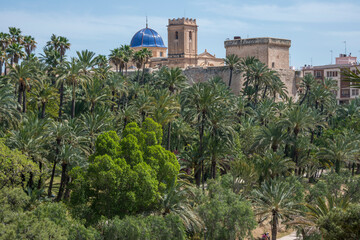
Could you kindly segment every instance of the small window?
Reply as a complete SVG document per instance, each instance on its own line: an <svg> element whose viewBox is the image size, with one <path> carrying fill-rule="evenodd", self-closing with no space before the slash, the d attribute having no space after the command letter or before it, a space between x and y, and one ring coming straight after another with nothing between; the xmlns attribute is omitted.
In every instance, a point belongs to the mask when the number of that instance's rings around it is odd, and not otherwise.
<svg viewBox="0 0 360 240"><path fill-rule="evenodd" d="M189 35L189 40L192 40L192 32L190 30Z"/></svg>
<svg viewBox="0 0 360 240"><path fill-rule="evenodd" d="M272 62L272 68L275 68L275 62Z"/></svg>
<svg viewBox="0 0 360 240"><path fill-rule="evenodd" d="M163 52L160 52L160 57L163 57Z"/></svg>
<svg viewBox="0 0 360 240"><path fill-rule="evenodd" d="M175 39L178 39L178 32L176 30L175 35Z"/></svg>

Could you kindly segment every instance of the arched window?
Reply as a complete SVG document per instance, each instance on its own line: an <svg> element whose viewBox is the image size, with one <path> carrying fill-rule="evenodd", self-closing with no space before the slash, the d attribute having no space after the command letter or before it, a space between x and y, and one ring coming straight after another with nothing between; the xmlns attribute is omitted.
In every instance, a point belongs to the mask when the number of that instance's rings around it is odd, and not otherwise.
<svg viewBox="0 0 360 240"><path fill-rule="evenodd" d="M192 40L192 32L190 30L189 35L189 40Z"/></svg>
<svg viewBox="0 0 360 240"><path fill-rule="evenodd" d="M176 30L175 35L175 39L178 39L178 32Z"/></svg>

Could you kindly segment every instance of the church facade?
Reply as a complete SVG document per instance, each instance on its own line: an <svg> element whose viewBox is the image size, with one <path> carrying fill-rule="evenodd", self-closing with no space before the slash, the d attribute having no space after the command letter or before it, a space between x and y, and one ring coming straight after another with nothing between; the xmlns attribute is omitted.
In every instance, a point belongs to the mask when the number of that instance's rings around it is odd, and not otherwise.
<svg viewBox="0 0 360 240"><path fill-rule="evenodd" d="M196 19L182 18L176 19L169 19L167 28L168 30L168 49L165 45L160 35L154 30L147 26L136 33L131 40L130 47L136 51L137 51L143 48L148 48L152 53L152 57L149 61L147 67L154 68L161 68L162 66L186 68L199 66L203 67L214 66L223 66L225 61L221 58L216 58L216 56L208 53L206 49L204 53L198 54L198 26L196 23Z"/></svg>

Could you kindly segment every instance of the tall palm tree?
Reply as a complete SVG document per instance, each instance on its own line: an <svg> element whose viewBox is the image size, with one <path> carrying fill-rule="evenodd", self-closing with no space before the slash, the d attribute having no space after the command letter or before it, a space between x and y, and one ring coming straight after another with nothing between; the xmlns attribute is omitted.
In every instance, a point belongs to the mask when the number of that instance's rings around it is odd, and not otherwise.
<svg viewBox="0 0 360 240"><path fill-rule="evenodd" d="M13 63L18 64L19 60L25 57L25 53L23 51L23 46L18 43L12 43L6 50L7 54L10 59L10 64L12 65L15 64Z"/></svg>
<svg viewBox="0 0 360 240"><path fill-rule="evenodd" d="M142 68L142 78L141 82L144 84L145 69L145 65L147 64L149 60L152 56L152 50L151 52L148 48L144 48L140 50L140 52L141 50L144 57L144 60Z"/></svg>
<svg viewBox="0 0 360 240"><path fill-rule="evenodd" d="M137 70L137 82L139 82L139 75L140 69L141 69L143 65L145 60L145 56L143 52L144 51L138 51L134 53L133 58L133 62L135 62Z"/></svg>
<svg viewBox="0 0 360 240"><path fill-rule="evenodd" d="M170 69L166 67L165 67L160 70L160 81L164 87L168 89L170 93L171 94L175 94L173 93L178 92L186 86L186 81L187 81L186 77L182 74L182 70L179 68L172 68ZM171 122L169 122L168 125L167 147L167 150L170 150L171 134Z"/></svg>
<svg viewBox="0 0 360 240"><path fill-rule="evenodd" d="M42 188L43 180L43 173L45 159L44 158L47 154L47 150L46 145L48 140L51 133L48 130L48 121L45 119L40 119L34 114L28 114L23 120L21 126L15 130L12 130L8 139L10 146L17 149L27 156L39 165L39 172L40 170L38 185L38 189ZM28 182L29 187L33 189L33 182L35 173L31 173L29 183Z"/></svg>
<svg viewBox="0 0 360 240"><path fill-rule="evenodd" d="M174 179L171 185L166 189L165 193L161 199L160 205L161 207L159 213L163 216L170 214L174 214L180 217L185 227L188 232L195 232L202 229L204 224L201 218L193 208L193 199L195 198L195 194L190 183L185 179Z"/></svg>
<svg viewBox="0 0 360 240"><path fill-rule="evenodd" d="M9 79L18 86L18 102L21 106L22 103L22 112L26 112L26 93L30 88L31 81L35 79L34 72L32 66L26 63L22 62L20 65L10 66L10 72L8 76L6 77Z"/></svg>
<svg viewBox="0 0 360 240"><path fill-rule="evenodd" d="M253 147L255 148L260 147L262 147L266 149L272 149L273 152L277 152L278 148L283 144L284 144L286 139L287 139L287 135L284 130L282 125L279 124L275 122L273 122L268 125L263 127L262 127L258 133L255 138L255 143Z"/></svg>
<svg viewBox="0 0 360 240"><path fill-rule="evenodd" d="M78 63L81 67L82 72L84 75L88 75L89 70L93 68L96 64L96 54L93 52L86 49L87 50L83 50L80 52L78 51L76 52L78 57Z"/></svg>
<svg viewBox="0 0 360 240"><path fill-rule="evenodd" d="M201 171L195 172L196 185L200 186L201 180L201 175L203 175L203 184L204 182L204 146L203 142L205 129L207 125L207 121L221 99L215 90L213 86L206 82L200 82L195 84L189 88L183 90L181 97L181 105L184 110L186 119L193 123L195 123L198 129L199 135L199 159L201 159Z"/></svg>
<svg viewBox="0 0 360 240"><path fill-rule="evenodd" d="M59 37L54 34L53 33L50 39L51 40L47 42L47 46L49 46L53 47L55 51L59 51L60 44L60 40Z"/></svg>
<svg viewBox="0 0 360 240"><path fill-rule="evenodd" d="M54 146L53 144L54 153L52 154L51 155L53 159L53 163L51 175L49 183L48 192L48 197L51 197L54 178L55 176L56 166L60 159L60 151L68 138L69 138L72 133L67 121L61 121L63 122L56 121L52 121L49 128L52 134L52 139L54 139Z"/></svg>
<svg viewBox="0 0 360 240"><path fill-rule="evenodd" d="M90 77L88 81L84 84L84 95L86 102L90 103L90 112L93 113L96 105L100 105L104 106L106 103L110 101L110 95L109 88L105 86L104 88L104 84L99 78L95 77Z"/></svg>
<svg viewBox="0 0 360 240"><path fill-rule="evenodd" d="M71 118L74 118L75 116L76 93L76 89L79 84L81 84L86 81L86 79L81 73L83 67L79 62L77 59L73 58L72 57L71 62L66 62L65 65L64 73L63 78L66 79L67 84L71 86L72 88L72 95L71 114Z"/></svg>
<svg viewBox="0 0 360 240"><path fill-rule="evenodd" d="M0 83L0 128L4 130L5 132L5 129L11 129L12 127L16 127L19 123L21 119L21 115L17 109L19 105L14 99L12 86L8 83L2 82L4 83Z"/></svg>
<svg viewBox="0 0 360 240"><path fill-rule="evenodd" d="M45 78L44 76L38 78L33 87L31 94L31 98L35 101L37 106L41 109L41 118L45 118L46 107L48 102L51 101L55 101L58 97L58 95L55 88L51 85L51 81L45 74Z"/></svg>
<svg viewBox="0 0 360 240"><path fill-rule="evenodd" d="M60 62L62 62L64 58L66 51L70 49L71 44L70 44L68 39L66 37L60 36L59 35L58 40L56 43L58 46L58 50L60 54Z"/></svg>
<svg viewBox="0 0 360 240"><path fill-rule="evenodd" d="M109 61L115 65L116 72L119 72L119 68L121 63L122 54L120 50L120 48L116 48L112 50L110 50Z"/></svg>
<svg viewBox="0 0 360 240"><path fill-rule="evenodd" d="M176 97L174 95L170 95L168 91L165 89L161 89L159 90L155 90L152 94L152 107L149 113L150 116L153 120L162 125L163 129L170 122L175 120L175 117L179 114L180 106L178 102Z"/></svg>
<svg viewBox="0 0 360 240"><path fill-rule="evenodd" d="M4 73L6 76L7 72L6 64L7 56L7 51L6 51L8 47L11 43L11 38L9 34L0 32L0 48L2 52L2 54L0 60L0 77L2 74L2 66L4 63Z"/></svg>
<svg viewBox="0 0 360 240"><path fill-rule="evenodd" d="M335 166L335 169L336 173L340 173L340 169L341 165L342 162L346 162L354 158L359 151L358 149L359 145L359 141L355 139L355 141L353 138L349 138L349 134L346 132L343 133L335 135L333 139L326 139L327 147L320 148L320 152L318 153L319 157L324 158L333 162Z"/></svg>
<svg viewBox="0 0 360 240"><path fill-rule="evenodd" d="M298 204L293 200L293 196L294 187L287 184L288 183L277 181L273 181L269 182L264 182L261 187L253 192L254 196L254 202L257 215L261 217L262 220L270 219L272 236L271 240L276 240L277 236L279 221L282 220L286 220L290 219L295 215L299 213L298 208Z"/></svg>
<svg viewBox="0 0 360 240"><path fill-rule="evenodd" d="M226 56L225 60L224 58L225 65L229 67L230 73L229 81L228 84L229 88L231 87L233 71L237 69L239 69L240 59L237 55L233 54Z"/></svg>
<svg viewBox="0 0 360 240"><path fill-rule="evenodd" d="M134 50L129 47L131 46L127 45L122 45L120 48L120 49L123 53L123 57L124 67L127 75L128 66L128 63L132 60L134 52Z"/></svg>
<svg viewBox="0 0 360 240"><path fill-rule="evenodd" d="M13 27L9 27L9 32L11 40L11 43L15 43L22 44L22 37L20 28Z"/></svg>
<svg viewBox="0 0 360 240"><path fill-rule="evenodd" d="M302 105L304 103L305 99L308 99L308 104L309 104L311 92L312 87L315 85L315 77L310 74L306 74L303 78L300 86L304 89L305 89L305 92L299 104Z"/></svg>
<svg viewBox="0 0 360 240"><path fill-rule="evenodd" d="M37 43L33 37L29 36L24 36L23 44L25 51L27 55L27 58L29 61L31 53L36 49L36 45Z"/></svg>

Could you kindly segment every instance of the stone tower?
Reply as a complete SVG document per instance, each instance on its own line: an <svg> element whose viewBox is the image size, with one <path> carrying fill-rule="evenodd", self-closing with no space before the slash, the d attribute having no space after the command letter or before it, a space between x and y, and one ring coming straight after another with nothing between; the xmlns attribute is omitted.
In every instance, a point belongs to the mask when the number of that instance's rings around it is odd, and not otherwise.
<svg viewBox="0 0 360 240"><path fill-rule="evenodd" d="M196 24L196 19L182 18L177 19L169 19L168 28L168 56L169 66L178 66L182 68L189 66L197 66L197 31L198 27Z"/></svg>

